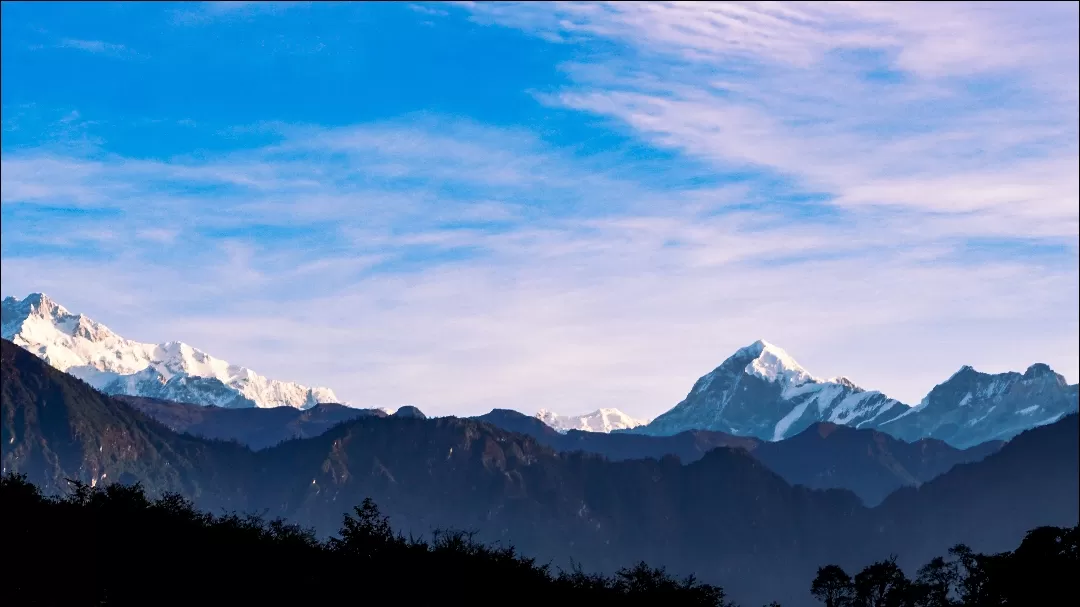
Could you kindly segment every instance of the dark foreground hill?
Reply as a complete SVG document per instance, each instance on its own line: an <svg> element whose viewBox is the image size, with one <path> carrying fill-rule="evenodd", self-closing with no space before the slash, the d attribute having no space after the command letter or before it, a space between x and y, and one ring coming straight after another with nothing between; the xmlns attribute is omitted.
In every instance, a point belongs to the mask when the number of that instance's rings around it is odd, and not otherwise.
<svg viewBox="0 0 1080 607"><path fill-rule="evenodd" d="M153 496L172 489L194 499L198 506L260 512L314 528L322 538L340 529L343 512L371 496L401 532L428 535L437 527L475 530L478 541L509 543L541 562L569 566L571 558L589 571L613 571L639 561L665 565L675 575L695 573L704 581L722 584L738 600L750 606L777 599L789 607L807 603L806 588L821 563L831 562L853 570L893 553L919 564L962 541L977 550L995 552L1017 546L1026 530L1043 525L1073 526L1077 518L1077 415L1024 434L981 462L957 467L917 490L906 491L870 510L848 491L817 491L791 486L744 450L721 447L686 465L674 457L613 462L596 455L557 452L532 438L473 420L363 417L337 426L315 438L292 440L257 453L234 444L179 435L122 403L103 396L10 343L3 342L2 460L4 472L20 472L49 491L62 491L64 477L102 485L122 479L142 481ZM291 572L310 566L305 562L273 563L263 560L269 580L280 566Z"/></svg>

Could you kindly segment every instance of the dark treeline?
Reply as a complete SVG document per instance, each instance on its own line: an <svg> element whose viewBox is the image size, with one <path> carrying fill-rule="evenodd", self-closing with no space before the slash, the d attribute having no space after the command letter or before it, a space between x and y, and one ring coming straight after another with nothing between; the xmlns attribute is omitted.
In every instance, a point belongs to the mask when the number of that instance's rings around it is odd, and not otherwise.
<svg viewBox="0 0 1080 607"><path fill-rule="evenodd" d="M504 605L513 600L534 604L727 607L722 588L676 577L642 563L608 576L587 574L579 570L557 572L509 548L476 543L468 532L436 532L429 541L396 535L370 499L345 516L338 535L322 542L313 532L277 519L268 521L256 515L210 514L195 509L192 503L173 493L151 500L139 485L112 484L95 488L74 481L68 496L46 497L22 476L7 474L0 481L0 493L5 527L2 548L6 564L2 594L5 605L194 605L199 604Z"/></svg>
<svg viewBox="0 0 1080 607"><path fill-rule="evenodd" d="M1019 547L1013 551L989 555L977 553L964 545L955 546L946 557L937 557L919 569L914 579L909 579L893 558L873 563L852 577L840 567L831 564L820 568L811 588L812 595L828 607L991 607L1077 604L1079 584L1076 577L1078 570L1078 527L1069 528L1041 527L1029 531Z"/></svg>
<svg viewBox="0 0 1080 607"><path fill-rule="evenodd" d="M504 605L517 600L535 604L733 607L720 587L675 577L642 563L609 576L551 569L506 547L482 544L463 531L436 532L431 539L405 538L395 532L370 499L345 516L339 534L324 541L299 526L254 515L212 514L197 510L191 502L173 493L152 500L139 485L112 484L99 488L72 481L72 491L64 496L46 497L22 475L5 474L0 483L5 528L2 547L5 563L4 605L185 605L209 603L475 605ZM1042 527L1030 531L1016 551L990 555L976 553L962 545L925 565L910 580L892 558L872 564L853 576L834 564L819 568L809 593L828 607L974 607L1073 604L1077 597L1078 529Z"/></svg>

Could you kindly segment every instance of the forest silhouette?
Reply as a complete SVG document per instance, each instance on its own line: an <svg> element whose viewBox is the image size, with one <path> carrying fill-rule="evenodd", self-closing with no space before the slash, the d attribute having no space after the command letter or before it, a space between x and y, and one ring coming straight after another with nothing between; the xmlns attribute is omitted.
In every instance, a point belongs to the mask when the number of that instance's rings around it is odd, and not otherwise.
<svg viewBox="0 0 1080 607"><path fill-rule="evenodd" d="M503 605L512 596L531 604L658 605L717 607L729 605L721 588L688 578L679 579L643 563L620 570L613 576L588 574L579 569L558 572L507 547L481 544L468 531L439 531L427 539L397 535L370 498L344 516L340 533L324 542L311 531L278 519L266 520L258 515L229 513L215 515L197 510L191 502L174 493L151 499L140 485L110 484L99 488L73 481L68 495L46 497L22 475L7 474L0 481L0 497L8 527L4 536L4 551L10 560L5 576L4 604L23 605L87 605L300 604Z"/></svg>
<svg viewBox="0 0 1080 607"><path fill-rule="evenodd" d="M1075 604L1077 584L1075 577L1078 570L1078 527L1062 528L1046 526L1029 531L1018 548L1013 551L996 554L980 554L961 544L952 548L947 556L936 557L919 569L914 579L909 579L893 557L870 564L852 577L839 566L830 565L819 568L810 592L827 607L966 607L1045 606Z"/></svg>
<svg viewBox="0 0 1080 607"><path fill-rule="evenodd" d="M689 578L681 579L641 562L609 576L587 573L578 568L559 571L516 552L513 547L479 543L466 530L437 531L430 538L402 537L370 498L344 516L339 533L323 541L312 531L279 519L267 520L255 514L205 513L176 493L150 499L140 485L111 484L97 487L71 480L71 491L62 496L46 496L23 476L8 473L0 481L0 494L8 527L3 541L8 563L4 595L6 605L185 605L210 602L313 604L503 605L508 599L540 604L645 606L650 605L732 607L722 588ZM809 592L827 607L970 607L1057 604L1075 595L1074 576L1078 562L1077 528L1040 527L1029 532L1017 550L1000 554L980 555L961 545L925 565L910 580L892 558L869 565L853 577L836 565L821 566Z"/></svg>

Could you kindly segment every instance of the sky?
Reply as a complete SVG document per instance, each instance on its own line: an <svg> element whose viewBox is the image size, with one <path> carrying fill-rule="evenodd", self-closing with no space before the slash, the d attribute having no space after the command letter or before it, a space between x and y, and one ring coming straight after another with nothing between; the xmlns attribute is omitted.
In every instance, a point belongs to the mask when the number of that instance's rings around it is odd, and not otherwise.
<svg viewBox="0 0 1080 607"><path fill-rule="evenodd" d="M495 407L574 414L612 406L638 417L654 417L683 399L695 380L759 337L781 346L814 375L846 377L912 405L963 365L996 373L1045 362L1074 383L1080 366L1078 3L439 3L3 3L0 20L2 123L0 292L17 298L38 291L138 342L179 340L273 378L330 387L343 399L360 406L416 405L429 414L477 415Z"/></svg>

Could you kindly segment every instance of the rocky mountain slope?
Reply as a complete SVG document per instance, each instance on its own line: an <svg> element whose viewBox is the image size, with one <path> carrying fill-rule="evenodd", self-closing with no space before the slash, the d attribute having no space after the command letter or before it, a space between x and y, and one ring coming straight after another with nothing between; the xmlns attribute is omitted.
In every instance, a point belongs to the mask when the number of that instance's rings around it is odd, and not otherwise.
<svg viewBox="0 0 1080 607"><path fill-rule="evenodd" d="M1054 372L1046 364L1033 364L1022 374L1014 372L995 374L980 373L969 366L964 367L945 382L935 387L917 406L895 418L878 425L881 430L907 440L924 437L938 438L962 448L986 441L1007 439L1027 429L1051 423L1078 409L1078 384L1068 385L1064 377Z"/></svg>
<svg viewBox="0 0 1080 607"><path fill-rule="evenodd" d="M239 488L251 463L251 452L245 447L232 443L209 441L175 433L149 417L103 394L84 382L57 370L7 340L3 340L0 356L2 448L2 472L27 472L33 482L51 493L71 489L65 479L73 479L92 485L99 483L141 481L159 491L172 491L205 499L209 505L242 507L246 503Z"/></svg>
<svg viewBox="0 0 1080 607"><path fill-rule="evenodd" d="M814 377L783 350L765 341L759 341L739 350L714 370L697 381L686 398L673 408L646 425L632 430L637 433L656 435L673 434L690 429L718 431L743 436L752 436L765 440L781 440L801 432L816 422L827 422L857 427L874 427L907 411L909 407L878 392L862 390L844 377L826 380Z"/></svg>

